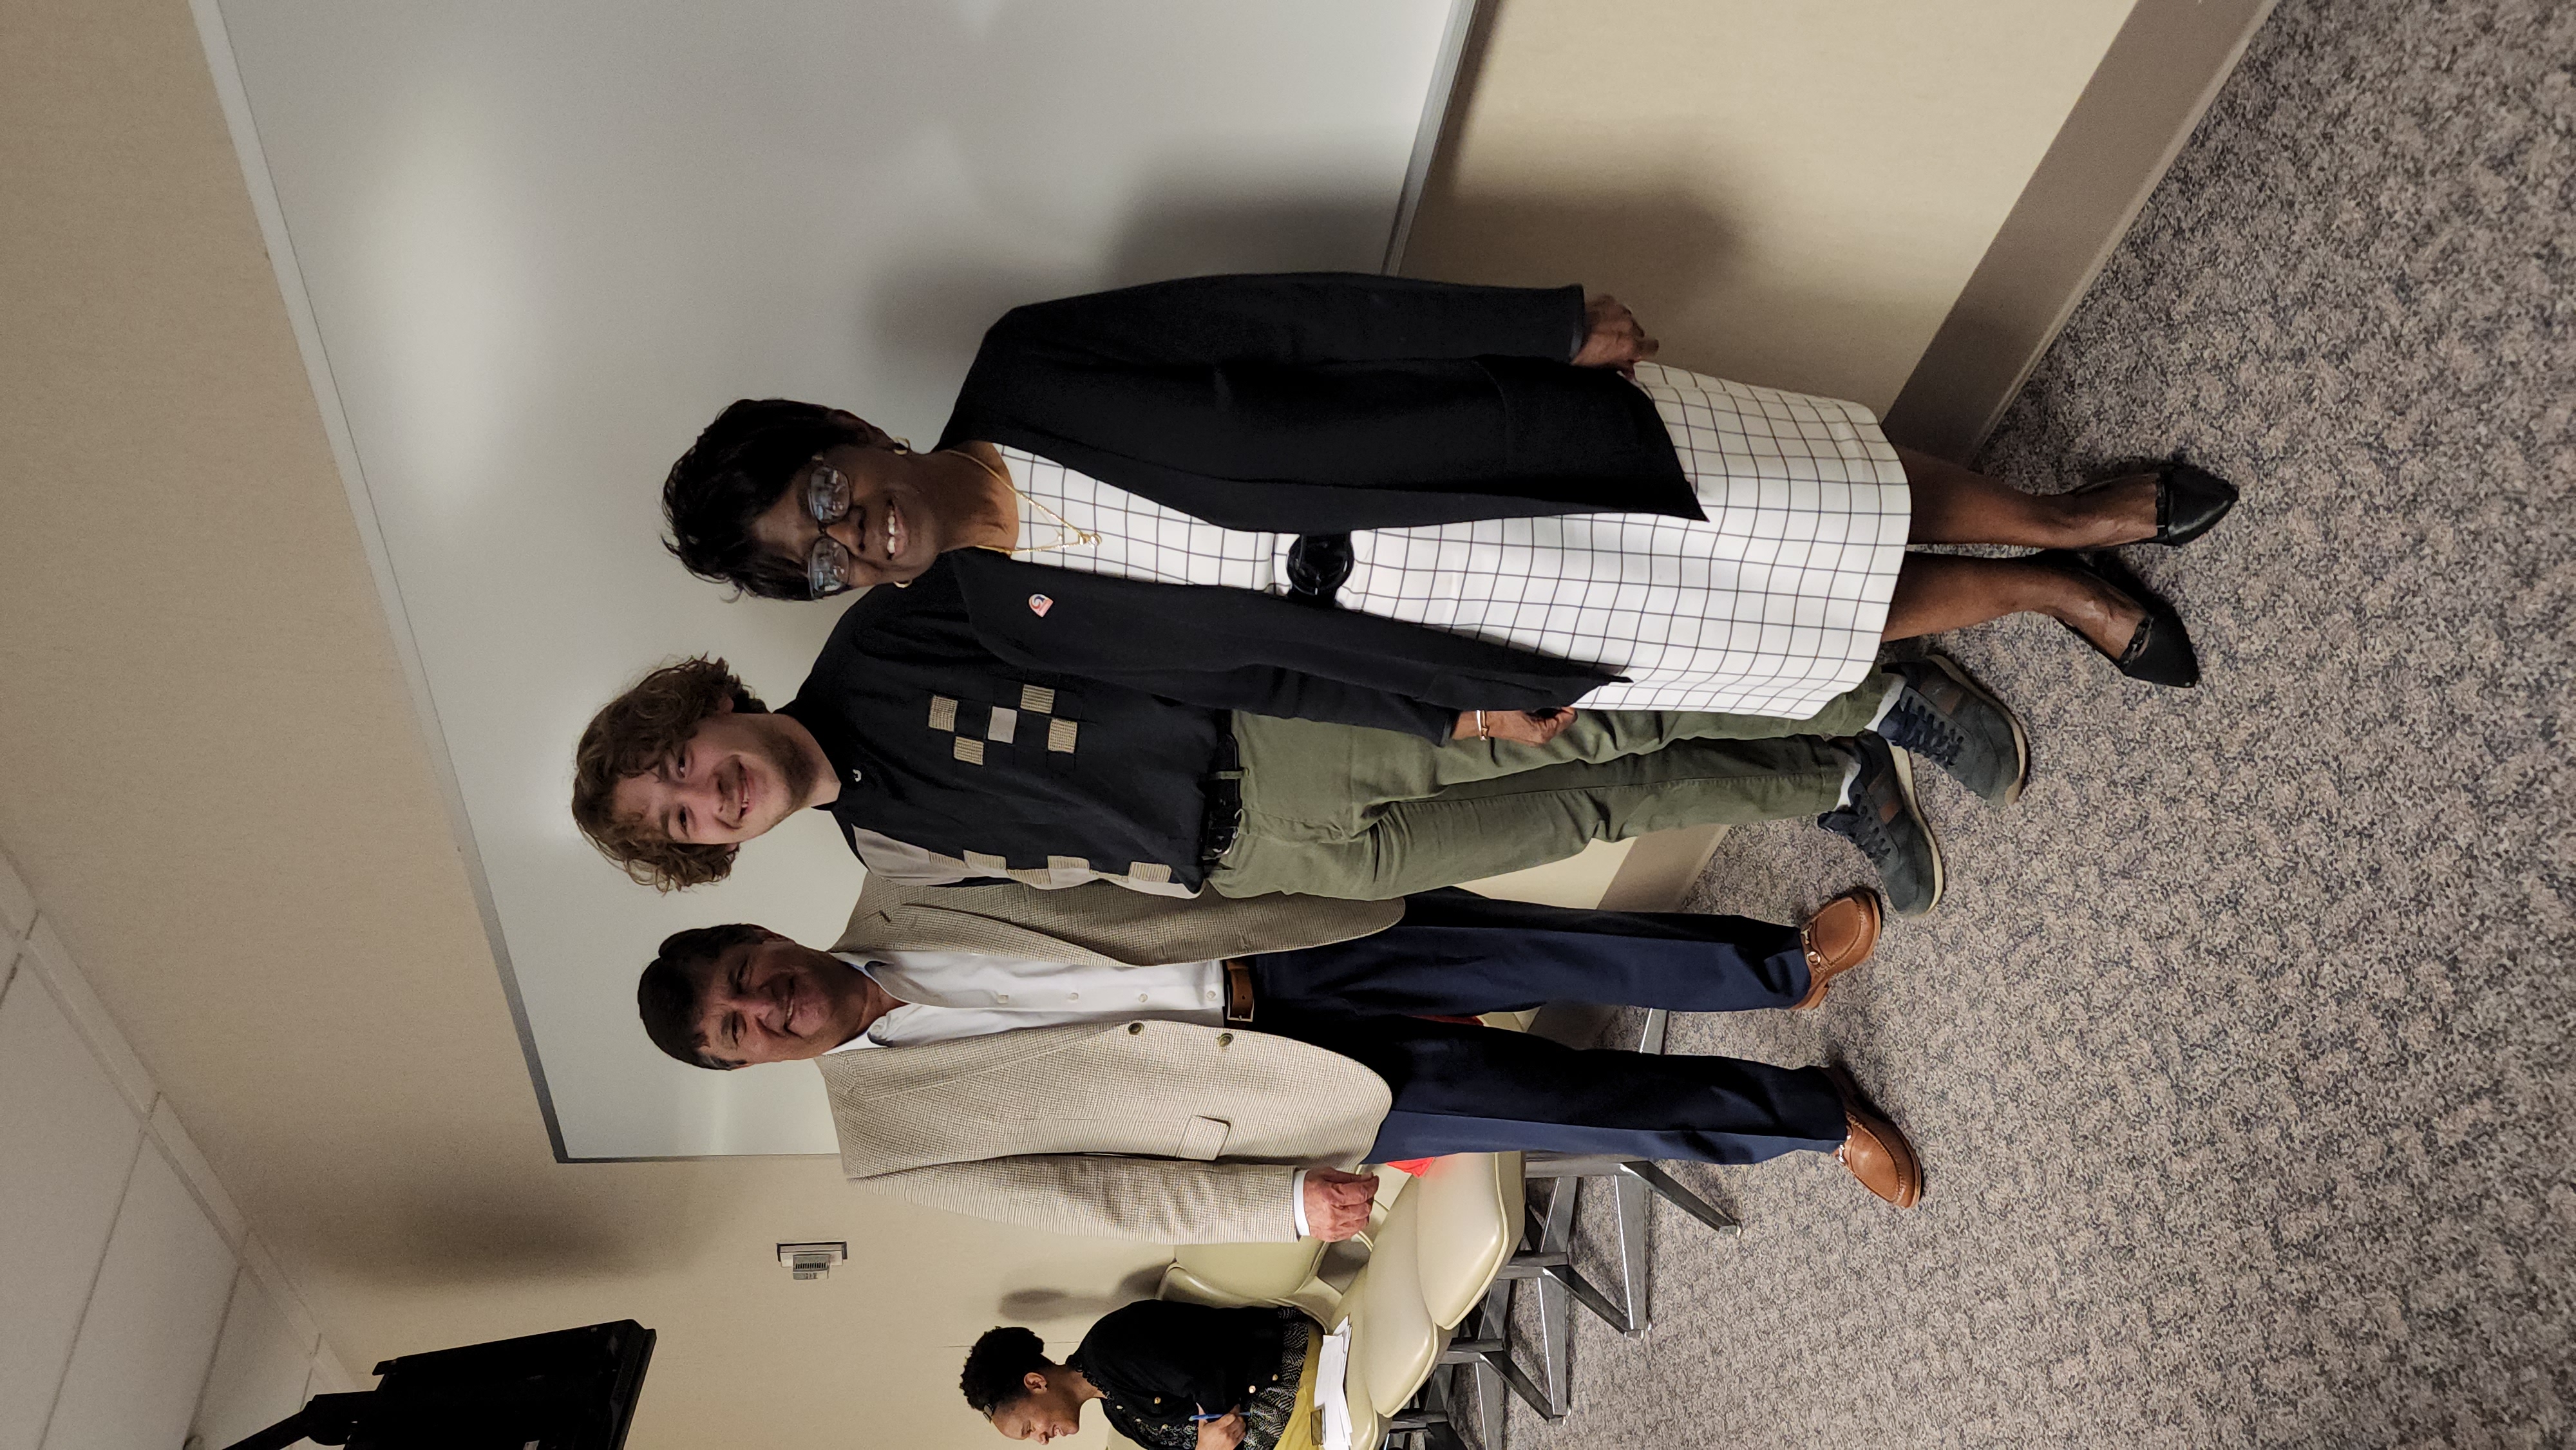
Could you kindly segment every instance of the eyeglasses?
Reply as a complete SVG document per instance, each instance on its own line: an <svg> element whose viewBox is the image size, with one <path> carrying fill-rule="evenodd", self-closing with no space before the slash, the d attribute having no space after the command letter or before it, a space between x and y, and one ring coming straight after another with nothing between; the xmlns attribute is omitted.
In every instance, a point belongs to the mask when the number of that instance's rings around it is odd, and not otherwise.
<svg viewBox="0 0 2576 1450"><path fill-rule="evenodd" d="M816 461L804 487L804 507L819 528L845 520L851 509L851 488L848 479L836 469ZM850 589L852 553L829 533L820 533L807 553L806 568L809 592L818 599Z"/></svg>

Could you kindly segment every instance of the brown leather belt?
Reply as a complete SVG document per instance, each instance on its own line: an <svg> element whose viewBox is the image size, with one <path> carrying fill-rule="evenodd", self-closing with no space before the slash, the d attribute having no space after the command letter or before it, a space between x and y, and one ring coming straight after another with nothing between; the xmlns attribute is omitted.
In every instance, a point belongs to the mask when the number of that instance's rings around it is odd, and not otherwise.
<svg viewBox="0 0 2576 1450"><path fill-rule="evenodd" d="M1254 1019L1255 1009L1252 965L1246 960L1237 958L1224 960L1225 988L1225 1020L1230 1024L1250 1024Z"/></svg>

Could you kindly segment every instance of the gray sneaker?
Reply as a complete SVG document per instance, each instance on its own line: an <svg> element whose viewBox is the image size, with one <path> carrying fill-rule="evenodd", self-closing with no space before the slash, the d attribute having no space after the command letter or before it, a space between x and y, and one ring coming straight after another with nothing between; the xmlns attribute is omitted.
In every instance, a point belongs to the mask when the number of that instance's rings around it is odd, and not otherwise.
<svg viewBox="0 0 2576 1450"><path fill-rule="evenodd" d="M2028 746L2023 726L2007 706L1975 683L1956 663L1937 653L1920 660L1896 663L1887 667L1905 682L1896 704L1875 729L1888 743L1937 764L1969 790L1992 805L2005 806L2017 801L2028 775Z"/></svg>
<svg viewBox="0 0 2576 1450"><path fill-rule="evenodd" d="M1944 891L1944 874L1939 844L1915 801L1911 772L1905 756L1875 734L1863 734L1839 743L1859 756L1859 771L1850 788L1851 802L1816 818L1820 827L1850 840L1876 867L1888 904L1900 915L1921 915L1936 907Z"/></svg>

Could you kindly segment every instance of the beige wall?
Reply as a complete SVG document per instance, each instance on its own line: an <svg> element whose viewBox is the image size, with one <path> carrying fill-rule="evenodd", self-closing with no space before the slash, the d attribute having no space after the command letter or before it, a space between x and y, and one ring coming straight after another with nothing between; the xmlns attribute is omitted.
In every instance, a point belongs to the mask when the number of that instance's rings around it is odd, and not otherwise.
<svg viewBox="0 0 2576 1450"><path fill-rule="evenodd" d="M2271 10L2274 0L2138 0L2067 119L1883 421L1892 437L1935 454L1964 461L1974 454L2109 257Z"/></svg>
<svg viewBox="0 0 2576 1450"><path fill-rule="evenodd" d="M182 0L10 0L0 30L0 526L0 842L352 1370L404 1350L632 1315L664 1333L633 1445L988 1441L954 1401L956 1351L979 1329L1013 1315L1068 1334L1158 1255L1138 1248L1004 1234L849 1192L824 1159L564 1166L553 1162L348 511ZM1590 282L1631 296L1685 364L1886 404L1959 291L2127 7L2115 0L1808 6L1514 0L1502 8L1464 130L1421 213L1408 270L1471 279ZM846 1237L859 1261L822 1285L793 1285L770 1259L775 1240Z"/></svg>
<svg viewBox="0 0 2576 1450"><path fill-rule="evenodd" d="M1072 1285L1096 1294L1162 1256L1135 1246L1013 1236L849 1191L826 1159L566 1166L553 1163L488 950L448 835L375 597L188 15L180 0L17 0L0 16L0 173L9 192L0 278L0 841L353 1370L408 1350L630 1315L663 1331L634 1445L986 1441L952 1389L961 1346L1004 1315L1003 1296ZM859 1262L824 1283L795 1285L772 1260L776 1240L850 1239ZM1076 1333L1098 1300L1056 1305L1051 1327Z"/></svg>
<svg viewBox="0 0 2576 1450"><path fill-rule="evenodd" d="M1580 281L1630 302L1665 345L1665 360L1751 382L1846 397L1883 411L1895 397L2016 200L2129 10L2131 0L1844 0L1829 5L1757 0L1499 0L1461 127L1435 171L1403 263L1412 275L1531 285Z"/></svg>

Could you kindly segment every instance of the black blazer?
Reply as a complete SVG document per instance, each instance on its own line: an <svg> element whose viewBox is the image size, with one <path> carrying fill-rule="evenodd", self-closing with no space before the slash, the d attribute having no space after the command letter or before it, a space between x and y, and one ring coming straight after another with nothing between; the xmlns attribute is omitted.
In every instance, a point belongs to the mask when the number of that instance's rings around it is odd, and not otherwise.
<svg viewBox="0 0 2576 1450"><path fill-rule="evenodd" d="M1140 1436L1136 1431L1170 1431L1189 1426L1193 1412L1220 1415L1247 1407L1255 1396L1281 1382L1288 1372L1284 1362L1285 1326L1299 1311L1268 1307L1218 1308L1179 1301L1146 1300L1127 1305L1098 1320L1065 1362L1104 1393L1104 1411L1119 1431L1149 1444L1165 1438Z"/></svg>
<svg viewBox="0 0 2576 1450"><path fill-rule="evenodd" d="M1304 534L1580 512L1647 512L1704 518L1651 400L1613 372L1568 363L1584 332L1583 290L1474 287L1356 273L1194 278L1021 306L989 330L938 446L980 441L1021 448L1222 527ZM1247 591L1115 579L980 550L949 556L981 639L1015 664L1157 688L1178 670L1203 679L1179 698L1218 700L1258 713L1388 726L1385 695L1408 700L1406 729L1440 739L1459 710L1558 707L1619 676L1598 667L1399 622Z"/></svg>
<svg viewBox="0 0 2576 1450"><path fill-rule="evenodd" d="M1263 715L1392 729L1447 740L1461 710L1553 709L1621 676L1591 665L1354 611L1316 607L1249 590L1171 585L1109 577L1024 562L985 550L960 550L933 566L951 572L978 639L993 655L1019 668L1103 680L1178 701Z"/></svg>
<svg viewBox="0 0 2576 1450"><path fill-rule="evenodd" d="M1611 370L1570 365L1584 331L1583 289L1484 288L1358 273L1196 277L1014 308L988 331L938 446L977 440L1018 447L1221 527L1303 534L1565 513L1638 512L1704 518L1651 400Z"/></svg>

